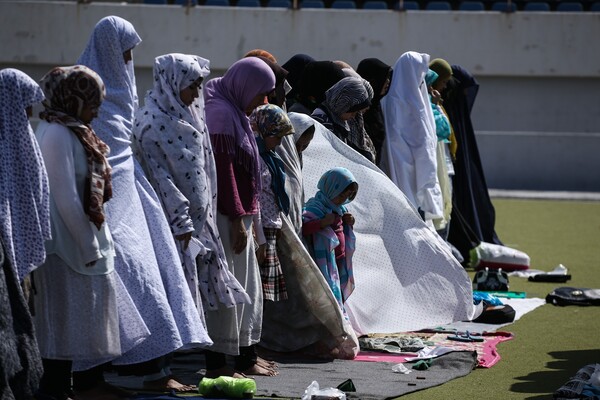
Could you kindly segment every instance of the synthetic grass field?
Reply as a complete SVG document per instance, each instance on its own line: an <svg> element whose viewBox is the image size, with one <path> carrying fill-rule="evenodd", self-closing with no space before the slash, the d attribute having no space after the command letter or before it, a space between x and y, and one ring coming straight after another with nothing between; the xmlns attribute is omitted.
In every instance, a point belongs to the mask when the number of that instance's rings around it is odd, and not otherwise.
<svg viewBox="0 0 600 400"><path fill-rule="evenodd" d="M490 369L478 368L465 377L454 380L440 386L403 396L406 400L465 399L552 399L552 393L586 364L600 363L600 307L581 307L577 306L559 307L547 304L522 317L518 322L501 329L514 333L515 339L497 345L502 359ZM544 283L530 282L523 278L509 277L510 290L527 292L527 296L543 298L556 287L565 286L600 289L600 202L535 200L493 199L496 210L496 231L505 245L524 251L531 257L531 268L549 271L561 263L567 267L573 278L566 283ZM473 277L473 271L468 272Z"/></svg>

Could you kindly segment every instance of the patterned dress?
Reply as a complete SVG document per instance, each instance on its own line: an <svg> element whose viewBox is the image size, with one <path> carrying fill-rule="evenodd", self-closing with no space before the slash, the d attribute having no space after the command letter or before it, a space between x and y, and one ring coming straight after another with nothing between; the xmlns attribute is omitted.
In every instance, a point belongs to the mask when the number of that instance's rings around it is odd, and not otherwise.
<svg viewBox="0 0 600 400"><path fill-rule="evenodd" d="M209 136L206 128L202 96L198 97L187 107L180 98L180 91L194 84L199 79L209 75L209 61L200 57L182 54L168 54L156 58L154 67L155 83L153 89L147 92L144 107L137 111L133 131L133 146L136 155L160 199L174 236L193 232L193 238L187 250L181 241L177 243L181 262L190 288L197 302L197 306L201 316L205 312L217 312L221 308L231 308L238 304L249 303L250 299L228 268L216 220L216 205L217 187L215 163ZM212 337L214 326L208 323L207 328ZM228 324L236 324L234 319Z"/></svg>
<svg viewBox="0 0 600 400"><path fill-rule="evenodd" d="M91 68L101 76L106 86L107 95L92 126L97 134L110 148L109 162L112 170L114 196L106 207L107 220L112 232L116 250L115 269L130 294L150 332L151 336L118 359L113 360L113 364L134 364L157 358L184 346L194 345L205 346L211 343L187 285L175 243L158 197L146 178L140 165L133 157L130 138L137 101L133 62L124 63L123 53L135 47L141 40L130 23L122 18L111 16L103 19L97 24L87 46L77 62ZM126 325L128 320L136 317L132 315L120 315L122 325ZM85 369L86 365L74 365L78 369Z"/></svg>
<svg viewBox="0 0 600 400"><path fill-rule="evenodd" d="M43 100L43 94L37 83L21 71L14 69L2 69L0 73L0 339L0 399L18 399L33 398L43 371L31 317L18 280L42 263L45 258L44 240L50 237L49 196L47 177L40 151L28 121L26 108Z"/></svg>

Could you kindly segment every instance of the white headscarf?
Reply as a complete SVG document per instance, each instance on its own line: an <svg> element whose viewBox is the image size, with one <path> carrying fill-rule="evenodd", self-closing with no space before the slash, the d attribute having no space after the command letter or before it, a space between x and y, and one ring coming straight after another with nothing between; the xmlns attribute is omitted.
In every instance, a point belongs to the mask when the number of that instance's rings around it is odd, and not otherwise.
<svg viewBox="0 0 600 400"><path fill-rule="evenodd" d="M92 124L94 131L111 149L109 160L114 168L115 159L131 155L130 144L130 136L137 100L135 78L133 70L133 59L125 64L123 54L136 46L142 41L132 24L124 19L116 16L109 16L102 19L97 23L86 47L77 62L90 68L100 75L105 85L107 95L99 110L99 114Z"/></svg>
<svg viewBox="0 0 600 400"><path fill-rule="evenodd" d="M434 119L424 78L428 70L429 55L410 51L400 56L393 68L393 77L388 94L381 100L387 134L383 149L381 167L395 184L402 190L414 207L421 209L425 214L425 219L441 218L443 214L443 200L437 176L436 145L437 141Z"/></svg>
<svg viewBox="0 0 600 400"><path fill-rule="evenodd" d="M35 81L21 71L14 69L2 69L0 73L0 237L12 264L16 268L20 281L27 274L45 261L45 251L44 242L51 237L49 214L49 198L48 179L39 147L29 123L25 108L42 101L44 97L42 90Z"/></svg>
<svg viewBox="0 0 600 400"><path fill-rule="evenodd" d="M216 223L217 203L217 180L216 167L209 135L205 123L203 96L197 97L191 105L187 106L181 101L180 92L200 78L205 78L210 74L209 60L193 55L175 53L156 57L154 65L154 87L145 96L144 106L137 111L133 131L133 145L137 158L160 198L174 235L179 235L194 230L193 236L200 241L200 253L204 262L197 266L199 277L199 286L204 299L204 308L213 310L218 308L219 303L229 307L250 301L243 288L229 271Z"/></svg>

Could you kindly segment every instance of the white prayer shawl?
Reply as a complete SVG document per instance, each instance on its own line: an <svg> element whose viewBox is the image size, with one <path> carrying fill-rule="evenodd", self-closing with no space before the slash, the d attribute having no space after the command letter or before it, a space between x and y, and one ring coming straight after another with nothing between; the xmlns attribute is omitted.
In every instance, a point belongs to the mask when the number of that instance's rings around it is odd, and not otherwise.
<svg viewBox="0 0 600 400"><path fill-rule="evenodd" d="M447 245L423 222L406 197L382 171L337 138L322 125L317 123L315 136L309 147L304 151L304 181L307 198L313 196L317 190L317 182L324 172L334 167L345 167L353 173L359 185L358 194L348 208L355 218L356 249L353 263L356 286L352 295L344 305L357 334L403 332L441 325L455 321L470 320L475 314L473 303L471 282L463 267L456 261Z"/></svg>
<svg viewBox="0 0 600 400"><path fill-rule="evenodd" d="M381 167L415 207L423 211L427 220L443 217L443 199L437 176L437 166L436 153L437 139L434 119L424 78L428 70L429 55L410 51L400 56L393 68L393 76L389 92L381 101L386 130L386 138L382 150Z"/></svg>
<svg viewBox="0 0 600 400"><path fill-rule="evenodd" d="M281 145L276 148L276 152L284 162L286 177L285 188L290 200L290 207L288 217L296 232L301 238L302 216L305 197L304 193L302 173L302 164L301 157L298 153L296 147L296 143L305 131L317 122L307 115L293 112L289 112L288 116L294 127L294 135L283 136Z"/></svg>
<svg viewBox="0 0 600 400"><path fill-rule="evenodd" d="M200 258L196 266L196 255L191 254L178 243L179 250L190 288L200 310L216 310L221 305L228 307L251 302L242 286L229 271L216 223L217 174L210 138L204 120L203 96L197 97L189 107L180 100L180 91L188 87L198 79L207 77L210 73L209 60L196 56L173 53L156 58L154 68L154 88L146 93L144 107L137 111L133 131L133 146L136 156L160 198L172 231L175 236L193 231L193 246L199 246L195 252ZM200 303L196 293L199 287L204 302Z"/></svg>
<svg viewBox="0 0 600 400"><path fill-rule="evenodd" d="M143 173L142 169L133 156L130 139L134 111L137 106L135 78L133 71L133 61L124 62L123 53L137 45L141 40L130 23L120 17L110 16L98 21L86 48L77 62L91 68L100 75L106 86L106 97L99 110L99 115L92 123L95 132L111 149L108 160L112 168L113 197L105 209L116 249L115 268L151 333L150 337L116 360L111 360L115 364L128 364L144 362L167 354L183 346L192 345L206 346L212 344L188 287L179 258L178 251L158 197ZM77 370L86 369L104 360L97 360L87 364L79 363L73 367ZM120 320L120 324L126 324L128 320Z"/></svg>
<svg viewBox="0 0 600 400"><path fill-rule="evenodd" d="M51 238L50 221L48 180L42 156L27 117L26 108L42 101L44 97L43 92L36 82L24 73L15 69L2 69L0 73L0 237L10 262L16 270L19 280L44 262L46 255L44 241Z"/></svg>

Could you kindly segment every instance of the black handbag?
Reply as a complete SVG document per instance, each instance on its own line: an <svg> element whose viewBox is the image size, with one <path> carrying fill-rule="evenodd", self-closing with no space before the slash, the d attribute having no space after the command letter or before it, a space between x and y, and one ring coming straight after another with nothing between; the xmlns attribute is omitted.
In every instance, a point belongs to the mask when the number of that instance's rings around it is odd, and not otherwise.
<svg viewBox="0 0 600 400"><path fill-rule="evenodd" d="M558 287L546 296L546 302L552 304L559 306L575 305L588 306L600 305L600 289L577 288L571 287Z"/></svg>
<svg viewBox="0 0 600 400"><path fill-rule="evenodd" d="M499 269L490 269L486 267L484 270L481 270L476 273L473 280L473 289L479 291L508 291L509 286L508 277L507 273Z"/></svg>

